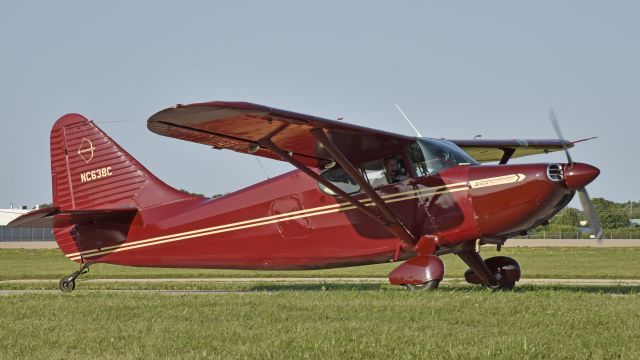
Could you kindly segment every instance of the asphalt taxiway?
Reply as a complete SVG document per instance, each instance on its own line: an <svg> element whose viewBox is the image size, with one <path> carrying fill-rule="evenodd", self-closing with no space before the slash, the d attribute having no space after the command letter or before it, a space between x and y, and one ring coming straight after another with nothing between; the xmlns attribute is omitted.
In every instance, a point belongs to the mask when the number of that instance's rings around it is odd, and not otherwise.
<svg viewBox="0 0 640 360"><path fill-rule="evenodd" d="M269 284L356 284L360 283L377 284L388 284L388 278L184 278L180 279L172 278L163 278L147 279L131 278L129 279L90 279L84 280L80 283L207 283L246 283ZM536 279L521 279L517 284L524 285L552 285L575 286L640 286L640 279L576 279L538 278ZM223 290L183 289L79 289L75 291L90 292L131 293L164 294L266 294L285 290ZM63 294L58 290L47 290L21 289L19 290L0 290L0 296L31 294ZM21 279L19 280L2 280L0 284L51 283L56 283L58 280L48 279ZM442 281L443 284L465 283L463 278L447 278ZM288 289L286 291L298 291ZM310 291L307 289L299 291Z"/></svg>

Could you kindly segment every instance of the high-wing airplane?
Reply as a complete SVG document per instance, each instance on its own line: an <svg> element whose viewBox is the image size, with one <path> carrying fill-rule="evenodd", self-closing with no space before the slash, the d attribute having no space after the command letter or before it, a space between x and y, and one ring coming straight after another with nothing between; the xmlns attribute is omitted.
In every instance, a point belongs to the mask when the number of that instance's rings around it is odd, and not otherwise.
<svg viewBox="0 0 640 360"><path fill-rule="evenodd" d="M254 155L285 161L298 169L215 199L193 196L173 188L158 179L87 118L77 114L67 114L55 122L50 134L53 208L35 210L14 220L10 226L53 227L58 246L68 258L80 264L79 270L59 281L61 291L73 291L76 278L96 262L146 267L264 269L316 269L404 261L388 275L390 282L413 290L437 288L445 269L439 255L454 253L470 267L465 274L466 281L495 289L511 289L520 278L520 267L514 259L500 256L482 260L478 250L481 244L501 245L507 240L548 222L578 191L595 233L601 237L600 224L584 187L598 176L600 170L590 165L573 162L567 150L575 145L559 136L553 140L447 140L407 136L244 102L209 102L171 107L155 114L146 122L149 129L157 134ZM507 164L511 158L565 150L568 163Z"/></svg>

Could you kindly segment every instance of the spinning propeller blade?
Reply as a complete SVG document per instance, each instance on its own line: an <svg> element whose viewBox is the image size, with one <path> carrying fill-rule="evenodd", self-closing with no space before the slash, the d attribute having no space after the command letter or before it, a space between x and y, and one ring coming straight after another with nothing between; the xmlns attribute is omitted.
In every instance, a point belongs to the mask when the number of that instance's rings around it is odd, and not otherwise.
<svg viewBox="0 0 640 360"><path fill-rule="evenodd" d="M561 132L560 127L554 112L553 108L549 111L549 116L553 126L556 133L557 138L560 140L564 140L564 139ZM569 151L565 144L563 142L563 149L566 155L568 163L571 165L573 164L573 161L569 153Z"/></svg>
<svg viewBox="0 0 640 360"><path fill-rule="evenodd" d="M578 195L584 211L587 216L590 226L593 232L599 243L601 243L603 236L603 232L600 221L598 217L594 206L585 187L577 190Z"/></svg>
<svg viewBox="0 0 640 360"><path fill-rule="evenodd" d="M581 187L576 189L584 212L587 217L593 233L600 243L602 242L603 232L601 224L592 201L591 200L585 187ZM559 140L564 140L554 110L550 109L549 116L552 124ZM565 167L565 175L571 173L572 168L574 167L574 163L571 157L567 146L563 143L563 149L566 155L568 163ZM579 165L586 166L582 164L576 164L576 168Z"/></svg>

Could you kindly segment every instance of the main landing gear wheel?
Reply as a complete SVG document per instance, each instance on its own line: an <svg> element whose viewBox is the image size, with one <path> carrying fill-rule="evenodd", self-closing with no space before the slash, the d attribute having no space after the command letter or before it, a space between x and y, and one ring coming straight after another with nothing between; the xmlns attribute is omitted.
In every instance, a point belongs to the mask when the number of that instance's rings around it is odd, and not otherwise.
<svg viewBox="0 0 640 360"><path fill-rule="evenodd" d="M484 262L489 271L494 275L498 283L494 286L489 286L483 283L470 267L465 273L465 277L466 281L472 284L478 284L496 290L511 290L515 287L515 283L520 279L521 272L518 262L511 258L502 256L496 256L484 260Z"/></svg>
<svg viewBox="0 0 640 360"><path fill-rule="evenodd" d="M432 280L425 283L419 284L404 284L405 287L410 291L420 291L431 290L435 290L439 287L440 281L441 280Z"/></svg>
<svg viewBox="0 0 640 360"><path fill-rule="evenodd" d="M516 260L508 257L501 256L497 256L486 259L485 263L489 269L493 272L498 280L498 285L497 290L511 290L515 287L515 283L520 279L520 267Z"/></svg>

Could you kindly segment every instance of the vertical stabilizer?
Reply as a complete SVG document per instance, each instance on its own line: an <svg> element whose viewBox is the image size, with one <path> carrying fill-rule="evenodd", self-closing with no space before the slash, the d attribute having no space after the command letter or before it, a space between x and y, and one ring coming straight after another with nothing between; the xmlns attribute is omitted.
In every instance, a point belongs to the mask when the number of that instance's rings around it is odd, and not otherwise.
<svg viewBox="0 0 640 360"><path fill-rule="evenodd" d="M189 196L165 184L152 174L92 122L77 114L66 114L54 124L50 134L52 178L53 204L63 210L134 208L141 209L189 198Z"/></svg>

